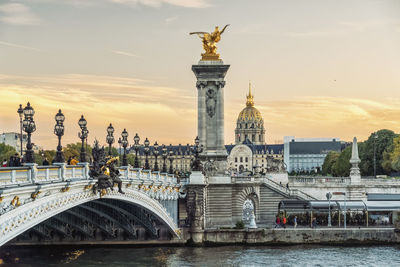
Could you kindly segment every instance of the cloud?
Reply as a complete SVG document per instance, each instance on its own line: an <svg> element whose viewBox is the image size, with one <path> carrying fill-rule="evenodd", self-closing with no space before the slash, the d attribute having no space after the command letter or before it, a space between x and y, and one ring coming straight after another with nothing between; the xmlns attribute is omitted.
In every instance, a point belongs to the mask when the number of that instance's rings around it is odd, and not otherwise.
<svg viewBox="0 0 400 267"><path fill-rule="evenodd" d="M277 140L282 140L284 136L294 135L300 137L337 137L343 140L351 140L356 135L360 141L364 140L374 131L384 128L390 129L400 134L399 117L400 119L400 99L390 99L372 100L359 98L331 97L315 96L317 97L298 97L285 100L268 101L257 101L255 106L261 113L264 119L264 124L267 132L266 137L269 143L273 143ZM233 133L237 117L244 103L236 103L226 103L225 120L227 125L226 134L227 143L233 142Z"/></svg>
<svg viewBox="0 0 400 267"><path fill-rule="evenodd" d="M42 50L39 50L39 49L27 46L25 46L17 44L10 43L8 42L0 41L0 45L1 45L17 48L23 49L30 50L38 52L42 52Z"/></svg>
<svg viewBox="0 0 400 267"><path fill-rule="evenodd" d="M139 4L142 5L154 7L160 7L164 4L168 4L181 7L190 8L206 8L211 6L208 0L107 0L113 3L123 4L128 5L134 6Z"/></svg>
<svg viewBox="0 0 400 267"><path fill-rule="evenodd" d="M132 57L138 57L140 56L131 53L117 50L112 50L111 52L116 54L121 55Z"/></svg>
<svg viewBox="0 0 400 267"><path fill-rule="evenodd" d="M177 20L178 18L178 16L172 16L174 17L169 17L165 19L165 23L168 24L172 23L172 22Z"/></svg>
<svg viewBox="0 0 400 267"><path fill-rule="evenodd" d="M12 3L8 4L0 5L0 21L1 21L8 24L19 25L36 25L40 23L40 19L34 14L30 11L29 7L23 4L17 3Z"/></svg>
<svg viewBox="0 0 400 267"><path fill-rule="evenodd" d="M103 142L105 137L104 133L108 123L112 122L118 133L125 127L132 137L137 132L142 136L147 136L150 140L168 143L190 142L195 135L195 105L196 101L193 95L189 95L187 90L156 85L152 81L132 78L96 75L74 74L63 74L65 75L37 76L22 76L0 75L0 98L5 100L0 107L0 125L6 125L1 130L6 131L15 131L19 128L13 110L21 103L30 102L36 110L35 119L37 123L37 130L34 137L35 143L46 148L55 148L57 140L53 134L54 116L60 107L66 117L66 130L63 143L78 142L77 134L79 130L77 122L82 113L87 120L90 133L89 143L96 138Z"/></svg>

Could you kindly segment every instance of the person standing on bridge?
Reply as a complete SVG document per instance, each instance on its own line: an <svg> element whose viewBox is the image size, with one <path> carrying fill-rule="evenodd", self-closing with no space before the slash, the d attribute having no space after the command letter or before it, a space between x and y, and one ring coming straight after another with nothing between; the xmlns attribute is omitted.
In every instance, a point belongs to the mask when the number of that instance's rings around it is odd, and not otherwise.
<svg viewBox="0 0 400 267"><path fill-rule="evenodd" d="M43 166L48 166L49 164L49 162L46 157L45 157L42 163Z"/></svg>
<svg viewBox="0 0 400 267"><path fill-rule="evenodd" d="M77 165L78 162L79 161L74 158L72 158L70 162L70 165Z"/></svg>
<svg viewBox="0 0 400 267"><path fill-rule="evenodd" d="M2 167L7 167L7 159L4 159L2 163Z"/></svg>
<svg viewBox="0 0 400 267"><path fill-rule="evenodd" d="M297 216L295 216L294 219L294 228L297 228Z"/></svg>

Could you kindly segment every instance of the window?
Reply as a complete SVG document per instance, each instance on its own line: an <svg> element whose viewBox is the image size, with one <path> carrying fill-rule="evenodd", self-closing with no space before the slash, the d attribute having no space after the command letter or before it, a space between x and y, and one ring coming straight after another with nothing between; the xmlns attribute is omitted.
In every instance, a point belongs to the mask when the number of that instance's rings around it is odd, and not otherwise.
<svg viewBox="0 0 400 267"><path fill-rule="evenodd" d="M240 162L243 162L243 157L240 157Z"/></svg>
<svg viewBox="0 0 400 267"><path fill-rule="evenodd" d="M245 127L247 130L247 126L248 126L246 122Z"/></svg>
<svg viewBox="0 0 400 267"><path fill-rule="evenodd" d="M238 162L238 160L236 156L235 158L235 162Z"/></svg>
<svg viewBox="0 0 400 267"><path fill-rule="evenodd" d="M245 162L248 162L248 157L246 157L245 160Z"/></svg>
<svg viewBox="0 0 400 267"><path fill-rule="evenodd" d="M252 137L252 141L255 142L256 140L255 139L255 135L253 133Z"/></svg>
<svg viewBox="0 0 400 267"><path fill-rule="evenodd" d="M259 138L259 142L262 142L262 137L260 133Z"/></svg>
<svg viewBox="0 0 400 267"><path fill-rule="evenodd" d="M246 133L244 138L245 140L248 139L248 135Z"/></svg>

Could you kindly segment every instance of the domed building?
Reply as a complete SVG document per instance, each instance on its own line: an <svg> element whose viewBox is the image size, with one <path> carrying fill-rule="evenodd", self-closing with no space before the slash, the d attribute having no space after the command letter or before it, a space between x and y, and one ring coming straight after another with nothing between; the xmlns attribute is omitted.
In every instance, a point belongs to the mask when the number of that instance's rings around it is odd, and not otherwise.
<svg viewBox="0 0 400 267"><path fill-rule="evenodd" d="M250 141L255 145L260 145L265 144L265 134L264 121L259 110L254 107L254 100L253 96L251 92L251 86L249 83L249 93L247 96L246 106L239 114L237 121L237 125L235 131L235 143L239 144L245 141L246 139Z"/></svg>

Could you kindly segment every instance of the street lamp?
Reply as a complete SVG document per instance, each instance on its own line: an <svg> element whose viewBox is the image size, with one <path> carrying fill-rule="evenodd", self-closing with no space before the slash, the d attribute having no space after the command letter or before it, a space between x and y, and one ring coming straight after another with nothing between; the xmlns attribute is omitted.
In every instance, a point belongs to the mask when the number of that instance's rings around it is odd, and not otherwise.
<svg viewBox="0 0 400 267"><path fill-rule="evenodd" d="M122 140L121 142L124 149L123 159L122 162L122 166L128 166L126 151L126 149L128 145L128 133L124 127L124 129L122 133L121 132Z"/></svg>
<svg viewBox="0 0 400 267"><path fill-rule="evenodd" d="M114 129L111 123L110 124L107 129L107 134L108 132L106 139L106 140L109 145L109 156L112 156L112 144L113 144L115 140L113 136L114 130Z"/></svg>
<svg viewBox="0 0 400 267"><path fill-rule="evenodd" d="M64 155L62 151L61 140L61 138L64 134L64 127L63 123L65 119L65 117L61 111L61 109L60 108L58 112L55 116L56 124L54 129L54 133L58 138L58 143L56 155L54 162L61 163L63 163L65 160Z"/></svg>
<svg viewBox="0 0 400 267"><path fill-rule="evenodd" d="M140 138L136 132L136 135L134 137L134 145L135 155L134 168L139 168L139 161L138 156L139 144Z"/></svg>
<svg viewBox="0 0 400 267"><path fill-rule="evenodd" d="M328 206L329 204L328 211L329 211L328 218L328 227L329 227L333 226L331 224L331 208L330 203L331 203L330 201L332 197L332 193L328 192L327 194L326 192L326 197L328 200Z"/></svg>
<svg viewBox="0 0 400 267"><path fill-rule="evenodd" d="M19 115L20 119L20 145L21 155L20 153L21 157L23 153L23 132L22 134L23 124L22 126L23 122L23 115L24 109L22 108L22 104L20 104L18 109L17 111Z"/></svg>
<svg viewBox="0 0 400 267"><path fill-rule="evenodd" d="M121 155L121 152L122 140L120 136L118 140L119 147L118 154ZM121 156L119 156L119 160L121 160Z"/></svg>
<svg viewBox="0 0 400 267"><path fill-rule="evenodd" d="M159 146L157 142L158 141L156 141L153 147L153 154L155 158L154 170L155 172L159 171L159 169L157 159L159 155Z"/></svg>
<svg viewBox="0 0 400 267"><path fill-rule="evenodd" d="M144 170L150 170L149 162L148 161L148 157L150 149L149 145L150 143L147 137L146 138L144 142L144 147L145 159L145 163Z"/></svg>
<svg viewBox="0 0 400 267"><path fill-rule="evenodd" d="M173 174L173 163L174 157L173 159L174 154L172 146L172 144L170 144L169 149L169 159L170 163L169 174Z"/></svg>
<svg viewBox="0 0 400 267"><path fill-rule="evenodd" d="M376 141L378 137L377 133L375 131L373 138L374 154L374 176L376 179Z"/></svg>
<svg viewBox="0 0 400 267"><path fill-rule="evenodd" d="M194 154L195 159L194 160L192 166L192 171L202 171L201 161L199 159L199 154L203 152L203 148L201 144L201 147L200 144L198 136L195 139L195 145L192 149L192 151Z"/></svg>
<svg viewBox="0 0 400 267"><path fill-rule="evenodd" d="M25 155L25 162L28 163L34 163L34 154L32 148L33 148L33 144L31 142L31 134L36 130L36 126L33 117L35 113L34 109L31 107L29 101L23 111L24 116L23 125L24 130L28 135L28 140L26 148L27 148Z"/></svg>
<svg viewBox="0 0 400 267"><path fill-rule="evenodd" d="M162 152L163 164L162 173L167 173L166 160L168 155L168 151L165 145L163 143L162 148Z"/></svg>
<svg viewBox="0 0 400 267"><path fill-rule="evenodd" d="M80 162L86 162L86 153L84 145L85 141L85 140L88 136L89 131L87 129L86 124L87 126L87 122L85 119L83 115L81 115L81 117L78 122L79 127L80 125L81 132L78 133L78 137L81 139L82 143L80 157Z"/></svg>

